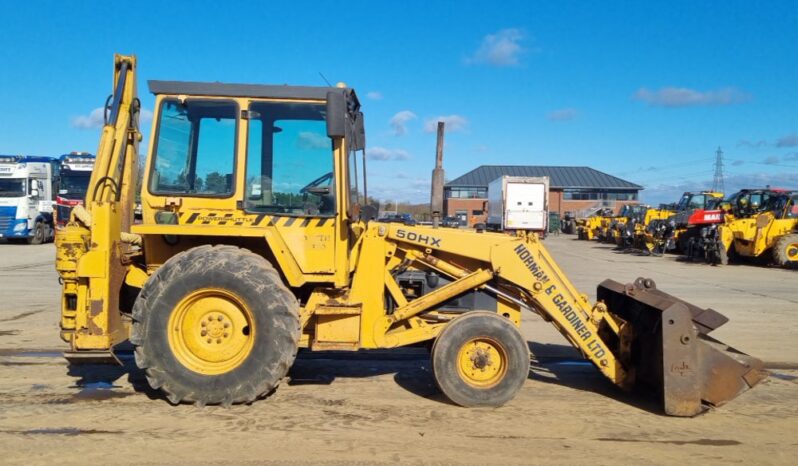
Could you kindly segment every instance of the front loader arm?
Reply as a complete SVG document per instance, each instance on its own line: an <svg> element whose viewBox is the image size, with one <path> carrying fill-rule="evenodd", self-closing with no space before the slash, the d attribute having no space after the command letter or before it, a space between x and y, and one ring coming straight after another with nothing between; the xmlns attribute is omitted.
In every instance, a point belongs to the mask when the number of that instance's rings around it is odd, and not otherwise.
<svg viewBox="0 0 798 466"><path fill-rule="evenodd" d="M652 280L639 278L632 284L625 285L607 279L597 287L597 303L591 304L586 295L580 293L562 271L536 235L509 235L393 224L378 226L376 236L386 236L386 244L396 245L386 269L410 262L446 275L454 280L446 285L450 296L471 289L483 289L504 300L535 311L552 324L613 383L624 389L637 388L652 392L659 397L666 413L679 416L690 416L700 413L706 405L721 405L756 384L766 376L761 361L720 343L707 334L728 320L712 309L703 309L658 290ZM442 289L403 304L392 314L376 322L375 335L378 344L382 342L381 332L388 336L391 343L402 340L401 333L412 334L411 342L435 337L441 330L440 324L423 325L424 312L433 312L443 300ZM403 320L418 319L422 324L407 324L402 328ZM393 279L387 274L386 284Z"/></svg>

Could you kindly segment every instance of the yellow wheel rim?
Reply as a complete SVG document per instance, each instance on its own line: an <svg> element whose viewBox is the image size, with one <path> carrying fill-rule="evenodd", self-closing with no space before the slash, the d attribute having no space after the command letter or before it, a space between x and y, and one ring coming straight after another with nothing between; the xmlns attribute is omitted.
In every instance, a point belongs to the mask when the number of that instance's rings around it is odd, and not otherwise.
<svg viewBox="0 0 798 466"><path fill-rule="evenodd" d="M457 359L458 375L468 384L477 388L489 388L499 383L504 377L507 371L507 354L503 346L493 339L486 337L479 337L468 341L460 348Z"/></svg>
<svg viewBox="0 0 798 466"><path fill-rule="evenodd" d="M786 252L787 258L791 261L798 261L798 243L788 243L786 247Z"/></svg>
<svg viewBox="0 0 798 466"><path fill-rule="evenodd" d="M171 351L179 362L192 371L206 375L216 375L228 372L238 367L250 354L254 345L255 331L253 314L243 301L232 293L219 289L201 289L190 294L181 300L173 310L168 323L168 340Z"/></svg>

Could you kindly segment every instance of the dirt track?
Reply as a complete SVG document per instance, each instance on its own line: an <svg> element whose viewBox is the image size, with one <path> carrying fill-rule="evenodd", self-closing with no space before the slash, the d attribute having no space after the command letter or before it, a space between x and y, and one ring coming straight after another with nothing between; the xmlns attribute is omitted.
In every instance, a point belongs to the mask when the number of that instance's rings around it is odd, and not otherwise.
<svg viewBox="0 0 798 466"><path fill-rule="evenodd" d="M654 278L660 288L702 306L715 308L730 318L729 323L712 334L719 339L766 361L773 370L769 379L731 403L690 420L660 416L651 402L620 393L591 366L583 363L550 326L529 314L522 328L536 357L527 383L513 403L498 409L464 409L448 404L432 383L425 351L410 350L352 355L302 354L291 373L291 381L281 385L273 396L252 405L231 408L172 406L149 389L128 358L126 368L70 368L59 355L63 348L57 329L59 290L52 264L53 246L19 246L0 244L0 450L3 464L83 463L194 464L286 463L301 464L449 463L496 464L611 464L716 463L793 464L798 450L798 343L796 272L750 266L711 267L677 262L672 257L655 258L616 253L606 246L577 241L565 236L546 240L552 253L579 288L592 295L598 282L609 276L626 283L641 275Z"/></svg>

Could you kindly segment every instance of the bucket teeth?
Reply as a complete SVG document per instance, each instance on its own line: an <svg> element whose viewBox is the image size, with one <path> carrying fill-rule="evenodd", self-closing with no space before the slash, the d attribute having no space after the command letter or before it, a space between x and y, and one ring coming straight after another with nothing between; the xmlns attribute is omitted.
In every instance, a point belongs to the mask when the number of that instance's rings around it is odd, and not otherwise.
<svg viewBox="0 0 798 466"><path fill-rule="evenodd" d="M741 352L712 338L707 334L729 321L726 317L711 309L703 309L658 290L652 279L639 278L632 284L624 285L607 279L598 286L597 298L606 304L610 312L627 321L631 328L627 351L619 356L634 380L626 384L656 394L661 400L665 414L677 416L693 416L705 410L707 406L719 406L736 397L766 377L762 362L758 359Z"/></svg>

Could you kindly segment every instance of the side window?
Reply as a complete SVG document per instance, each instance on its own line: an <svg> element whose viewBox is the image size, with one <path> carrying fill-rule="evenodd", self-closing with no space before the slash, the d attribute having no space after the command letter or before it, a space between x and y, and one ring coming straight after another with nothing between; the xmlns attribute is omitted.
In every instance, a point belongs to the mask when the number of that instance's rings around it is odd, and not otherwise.
<svg viewBox="0 0 798 466"><path fill-rule="evenodd" d="M350 149L348 156L349 200L349 205L352 206L358 204L362 206L365 202L363 195L362 179L364 172L362 164L359 160L361 155L356 151Z"/></svg>
<svg viewBox="0 0 798 466"><path fill-rule="evenodd" d="M333 215L335 211L335 194L333 179L333 156L331 140L326 136L325 106L316 104L282 103L271 103L261 102L250 105L247 151L245 208L250 211L304 215Z"/></svg>
<svg viewBox="0 0 798 466"><path fill-rule="evenodd" d="M183 103L172 100L165 100L162 104L158 125L158 136L154 152L154 167L150 183L150 191L157 194L165 194L169 193L218 197L228 197L233 194L234 184L233 176L235 160L236 120L237 106L234 102L214 101L190 101Z"/></svg>

